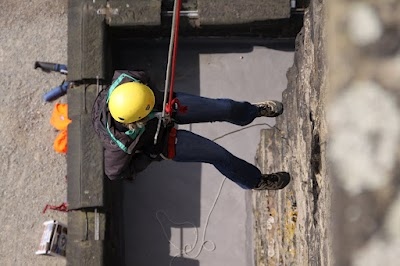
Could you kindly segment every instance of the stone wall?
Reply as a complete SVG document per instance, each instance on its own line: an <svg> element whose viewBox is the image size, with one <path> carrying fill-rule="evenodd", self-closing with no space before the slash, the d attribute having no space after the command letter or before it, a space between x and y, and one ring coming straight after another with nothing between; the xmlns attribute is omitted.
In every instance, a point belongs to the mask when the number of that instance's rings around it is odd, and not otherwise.
<svg viewBox="0 0 400 266"><path fill-rule="evenodd" d="M291 184L282 191L254 192L253 199L255 222L255 261L257 265L399 265L396 257L400 252L400 180L397 168L400 163L399 149L400 139L400 15L400 2L396 0L361 0L353 1L337 0L333 1L313 0L306 12L304 26L296 41L295 65L288 71L288 87L283 94L283 101L286 108L284 115L278 118L276 126L272 129L262 131L257 161L264 172L289 171L293 179Z"/></svg>
<svg viewBox="0 0 400 266"><path fill-rule="evenodd" d="M258 152L257 161L261 169L266 173L284 170L290 172L293 180L288 187L281 191L271 191L253 192L253 198L255 225L255 262L257 266L270 265L331 265L331 239L328 221L331 215L330 196L331 187L326 160L327 126L325 115L327 84L325 32L325 7L323 1L312 1L305 13L304 26L296 39L296 48L294 64L287 73L288 81L288 86L283 95L283 101L285 108L284 114L277 118L275 128L261 131L261 140Z"/></svg>

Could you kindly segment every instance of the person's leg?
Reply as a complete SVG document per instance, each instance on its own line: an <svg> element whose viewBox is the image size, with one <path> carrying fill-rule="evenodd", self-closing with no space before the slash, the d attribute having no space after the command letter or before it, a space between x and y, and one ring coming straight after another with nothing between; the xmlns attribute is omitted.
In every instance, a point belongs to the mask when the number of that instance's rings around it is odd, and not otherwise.
<svg viewBox="0 0 400 266"><path fill-rule="evenodd" d="M200 162L209 163L213 165L225 176L243 188L248 189L256 188L261 181L262 175L259 169L253 165L241 159L236 157L215 142L186 130L178 130L177 132L176 155L172 160L179 162Z"/></svg>
<svg viewBox="0 0 400 266"><path fill-rule="evenodd" d="M187 112L181 113L177 113L174 119L177 124L183 124L207 122L224 121L243 126L252 122L255 118L259 116L259 110L257 106L247 102L240 102L229 99L214 99L183 93L176 93L176 97L182 106L187 106Z"/></svg>

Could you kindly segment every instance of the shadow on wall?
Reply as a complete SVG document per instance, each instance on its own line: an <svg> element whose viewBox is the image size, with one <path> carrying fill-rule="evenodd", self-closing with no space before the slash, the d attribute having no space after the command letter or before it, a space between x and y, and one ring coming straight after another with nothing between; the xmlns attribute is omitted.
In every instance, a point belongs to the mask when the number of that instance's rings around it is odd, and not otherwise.
<svg viewBox="0 0 400 266"><path fill-rule="evenodd" d="M125 183L124 196L124 224L125 246L125 265L169 265L173 258L170 254L179 254L179 250L170 245L172 230L179 230L180 240L184 239L182 228L200 227L201 201L201 165L192 163L177 163L170 161L164 161L154 163L139 175L133 184ZM247 53L252 51L255 46L271 47L271 40L249 39L229 40L219 39L191 39L180 40L178 53L175 90L200 95L200 54L235 53ZM145 70L150 76L152 81L158 89L163 90L164 86L168 52L168 39L129 39L113 38L112 53L113 69ZM173 265L196 266L201 264L198 260L178 258L174 260ZM191 224L174 225L171 220L179 224L190 219ZM177 244L184 242L176 240ZM177 247L182 250L184 246Z"/></svg>

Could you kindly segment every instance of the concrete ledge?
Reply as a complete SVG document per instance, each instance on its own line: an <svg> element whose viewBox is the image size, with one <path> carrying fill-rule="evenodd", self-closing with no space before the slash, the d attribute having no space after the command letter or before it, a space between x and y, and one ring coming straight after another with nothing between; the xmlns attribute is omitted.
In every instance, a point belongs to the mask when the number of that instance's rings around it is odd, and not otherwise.
<svg viewBox="0 0 400 266"><path fill-rule="evenodd" d="M104 197L105 191L104 187L103 154L103 149L92 127L91 118L91 112L94 101L97 95L97 85L83 85L78 87L72 88L68 91L69 117L72 121L68 128L68 144L67 165L68 187L68 197L69 209L75 209L101 207L105 207L105 201Z"/></svg>
<svg viewBox="0 0 400 266"><path fill-rule="evenodd" d="M68 81L78 81L90 79L96 79L97 76L100 79L105 79L105 42L105 26L104 16L97 14L97 10L105 6L107 1L105 0L97 0L94 4L92 0L80 1L82 0L69 0L68 19Z"/></svg>
<svg viewBox="0 0 400 266"><path fill-rule="evenodd" d="M112 26L156 26L161 25L161 0L113 0L109 1L111 10L115 10L116 14L114 15L110 15L107 19L109 25Z"/></svg>
<svg viewBox="0 0 400 266"><path fill-rule="evenodd" d="M248 23L256 21L262 21L267 20L289 18L291 9L290 6L290 1L284 0L252 0L244 1L240 0L222 1L198 0L198 7L201 25L237 24Z"/></svg>
<svg viewBox="0 0 400 266"><path fill-rule="evenodd" d="M104 241L93 241L95 240L87 241L72 241L68 240L67 248L69 253L72 254L71 256L67 255L67 266L86 265L105 265L103 256L104 252Z"/></svg>

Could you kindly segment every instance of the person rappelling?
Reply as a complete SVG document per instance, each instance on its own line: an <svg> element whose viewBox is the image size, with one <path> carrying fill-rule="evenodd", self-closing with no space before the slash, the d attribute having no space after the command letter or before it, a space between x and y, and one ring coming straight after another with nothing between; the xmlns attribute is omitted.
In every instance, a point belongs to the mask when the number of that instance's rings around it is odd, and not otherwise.
<svg viewBox="0 0 400 266"><path fill-rule="evenodd" d="M264 174L255 166L235 156L224 148L213 141L189 131L175 128L177 125L197 123L216 122L227 122L244 127L259 117L275 117L283 114L283 106L281 102L271 100L253 104L245 101L240 102L229 99L214 99L173 91L179 26L180 0L175 2L165 86L164 92L157 90L149 78L148 74L144 71L122 70L115 70L111 85L100 92L95 101L92 112L92 120L94 128L104 147L104 163L105 173L109 179L134 179L137 174L147 168L150 163L167 159L177 162L195 162L211 164L226 177L245 189L266 190L275 190L282 189L290 183L290 173L282 172Z"/></svg>

